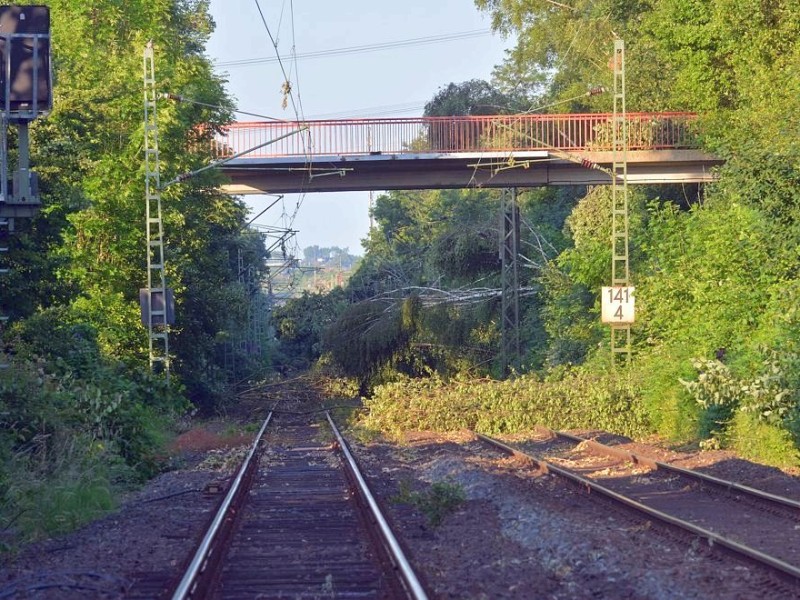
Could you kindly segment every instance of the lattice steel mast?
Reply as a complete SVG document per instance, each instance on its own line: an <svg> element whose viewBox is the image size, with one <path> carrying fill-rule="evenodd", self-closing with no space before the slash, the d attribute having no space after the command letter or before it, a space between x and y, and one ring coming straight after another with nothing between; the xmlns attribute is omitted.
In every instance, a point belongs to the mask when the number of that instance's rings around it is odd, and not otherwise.
<svg viewBox="0 0 800 600"><path fill-rule="evenodd" d="M614 42L613 68L614 76L613 112L612 218L612 286L630 287L629 246L629 212L627 166L628 150L628 126L626 110L625 53L624 41L617 38ZM629 362L631 354L631 324L611 324L611 338L612 364L616 361L617 355L622 355Z"/></svg>
<svg viewBox="0 0 800 600"><path fill-rule="evenodd" d="M161 195L157 113L157 95L152 41L147 44L144 53L144 133L147 265L147 285L145 297L149 345L149 357L151 369L156 371L157 365L161 365L168 380L170 372L169 343L169 327L167 315L168 303L165 272L164 245Z"/></svg>
<svg viewBox="0 0 800 600"><path fill-rule="evenodd" d="M503 189L501 197L501 216L502 220L500 249L501 267L501 328L502 340L501 357L503 370L507 371L511 368L520 369L519 293L519 270L518 265L520 237L520 219L519 206L517 200L517 188Z"/></svg>

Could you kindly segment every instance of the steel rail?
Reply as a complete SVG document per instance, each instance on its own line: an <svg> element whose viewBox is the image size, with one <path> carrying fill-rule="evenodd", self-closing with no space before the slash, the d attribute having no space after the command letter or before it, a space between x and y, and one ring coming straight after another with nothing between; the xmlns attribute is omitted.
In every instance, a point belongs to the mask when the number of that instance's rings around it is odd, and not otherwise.
<svg viewBox="0 0 800 600"><path fill-rule="evenodd" d="M654 459L621 449L616 448L579 436L546 428L540 428L554 436L580 443L586 443L590 448L604 454L625 459L637 464L643 464L652 468L670 472L706 483L728 490L732 490L789 508L800 510L800 501L795 500L774 494L742 484L703 473L662 462Z"/></svg>
<svg viewBox="0 0 800 600"><path fill-rule="evenodd" d="M212 545L215 541L224 521L228 515L228 511L235 498L239 493L242 481L251 464L263 437L265 431L273 415L271 410L257 435L245 460L239 470L227 493L182 579L172 596L172 600L183 600L191 597L195 590L198 578L206 568L208 560L212 552Z"/></svg>
<svg viewBox="0 0 800 600"><path fill-rule="evenodd" d="M782 575L787 576L796 581L800 581L800 568L767 554L718 534L714 532L655 509L612 490L590 479L536 457L483 434L475 432L478 438L491 445L519 457L523 457L531 462L544 472L553 473L582 486L592 492L596 492L655 519L680 528L707 540L712 544L716 544L734 553L748 558L773 569Z"/></svg>
<svg viewBox="0 0 800 600"><path fill-rule="evenodd" d="M427 600L428 596L421 584L381 511L364 478L346 442L336 426L328 411L325 414L340 447L346 459L348 466L358 483L360 491L365 499L387 545L393 561L397 566L411 596L415 600Z"/></svg>

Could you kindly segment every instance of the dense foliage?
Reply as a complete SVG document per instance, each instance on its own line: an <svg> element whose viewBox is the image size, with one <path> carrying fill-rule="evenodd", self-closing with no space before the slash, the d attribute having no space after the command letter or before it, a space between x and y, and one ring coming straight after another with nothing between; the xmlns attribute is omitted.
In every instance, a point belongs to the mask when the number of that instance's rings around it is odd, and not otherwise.
<svg viewBox="0 0 800 600"><path fill-rule="evenodd" d="M558 112L611 110L611 96L587 93L598 86L611 87L613 40L617 35L626 41L628 111L691 110L700 114L697 130L702 147L726 159L718 184L705 186L660 186L631 188L631 249L633 282L637 290L637 322L634 327L635 361L619 381L611 374L608 330L599 324L599 288L610 281L610 191L606 188L525 191L520 195L523 266L520 274L524 377L503 383L484 380L475 386L475 376L500 375L498 193L479 189L459 192L392 192L378 199L366 255L347 290L351 304L324 337L333 358L371 390L369 423L385 429L420 426L440 428L476 426L503 432L541 422L556 426L596 426L631 434L654 431L680 441L702 441L705 446L728 446L776 464L796 464L800 429L800 372L797 319L800 164L800 8L790 0L656 0L649 2L584 0L562 3L515 0L476 0L477 7L491 15L496 29L517 36L515 45L490 82L472 81L443 87L425 110L430 114L497 114L511 107Z"/></svg>
<svg viewBox="0 0 800 600"><path fill-rule="evenodd" d="M648 430L648 419L637 400L634 385L625 378L608 378L602 375L583 372L548 380L531 375L504 380L479 380L457 377L445 382L437 378L417 379L403 379L377 387L366 404L370 411L363 420L363 426L393 433L409 429L425 429L449 431L467 428L489 433L506 433L541 425L556 428L600 428L632 436L644 435Z"/></svg>
<svg viewBox="0 0 800 600"><path fill-rule="evenodd" d="M522 190L520 294L522 360L519 371L505 381L500 328L500 192L482 189L388 193L377 199L365 255L346 287L328 295L309 294L275 311L273 324L280 343L275 362L282 369L305 368L324 353L370 397L367 425L384 429L473 427L504 432L536 425L599 427L634 436L656 431L677 441L727 447L776 464L796 464L800 431L800 340L798 246L800 231L800 10L794 0L575 0L569 1L475 0L501 31L515 35L515 44L491 80L446 84L425 108L428 115L499 114L523 110L563 112L610 110L611 95L588 92L611 84L610 59L615 35L627 41L628 110L694 110L700 114L697 132L702 146L727 160L714 186L637 187L631 190L631 253L638 309L633 366L623 372L610 370L608 331L599 324L599 287L610 280L610 195L607 187ZM189 404L212 410L223 389L226 347L238 363L263 361L266 354L250 352L264 340L247 338L259 292L254 285L266 254L260 237L243 234L245 206L216 192L218 176L211 171L168 188L164 193L168 276L178 302L173 341L175 377L171 386L145 372L147 339L138 317L137 292L144 281L142 48L154 40L160 89L204 103L159 103L163 181L206 164L201 142L230 117L230 103L202 50L213 26L205 0L98 1L52 0L55 108L32 128L32 156L41 178L43 209L40 217L19 224L7 259L12 272L0 279L0 293L11 320L4 337L9 366L0 375L0 529L31 533L68 527L113 505L115 490L157 471L164 424Z"/></svg>
<svg viewBox="0 0 800 600"><path fill-rule="evenodd" d="M341 289L335 289L327 294L303 292L300 297L283 306L276 307L273 313L273 319L276 336L279 340L278 351L275 361L276 366L280 371L308 369L321 354L321 342L323 333L344 307L345 299Z"/></svg>
<svg viewBox="0 0 800 600"><path fill-rule="evenodd" d="M113 504L116 490L157 471L163 461L158 452L171 419L189 408L188 398L202 408L213 409L224 378L217 345L221 333L241 329L249 296L239 277L242 265L260 269L265 255L262 239L242 234L246 213L245 205L216 191L219 175L209 171L163 191L168 285L175 289L177 322L171 333L172 384L148 374L147 334L139 318L138 290L146 284L145 260L142 53L149 39L154 43L159 92L171 92L204 104L159 102L159 117L162 183L207 163L202 142L231 117L231 104L203 49L213 27L206 0L97 1L51 0L50 6L53 38L54 106L52 113L32 124L31 158L41 178L42 212L32 220L17 220L8 255L10 273L0 281L3 312L12 318L4 336L7 367L0 372L0 529L31 533L68 527Z"/></svg>

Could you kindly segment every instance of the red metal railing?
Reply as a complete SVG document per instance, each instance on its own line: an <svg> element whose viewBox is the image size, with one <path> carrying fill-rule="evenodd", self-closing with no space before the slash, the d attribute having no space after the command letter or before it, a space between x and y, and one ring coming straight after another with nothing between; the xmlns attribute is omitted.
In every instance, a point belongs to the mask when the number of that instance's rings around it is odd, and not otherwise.
<svg viewBox="0 0 800 600"><path fill-rule="evenodd" d="M444 153L539 150L554 149L569 151L611 150L613 140L612 115L603 113L590 114L535 114L461 117L437 117L341 120L242 122L232 124L213 140L213 153L216 158L223 158L261 145L265 146L248 153L246 157L277 157L351 155L440 152ZM627 115L629 150L689 148L697 146L689 125L697 118L693 113L633 113ZM271 144L263 145L282 136L286 136Z"/></svg>

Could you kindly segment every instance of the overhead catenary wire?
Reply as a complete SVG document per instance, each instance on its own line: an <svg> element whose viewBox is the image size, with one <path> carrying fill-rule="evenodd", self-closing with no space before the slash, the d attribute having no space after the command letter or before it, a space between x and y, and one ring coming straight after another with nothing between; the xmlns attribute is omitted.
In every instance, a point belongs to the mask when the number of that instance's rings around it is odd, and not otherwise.
<svg viewBox="0 0 800 600"><path fill-rule="evenodd" d="M297 92L298 100L295 100L295 91L292 86L289 75L284 64L283 58L280 53L277 40L273 34L258 0L254 0L257 9L276 56L276 60L284 77L283 90L285 97L290 100L297 121L303 121L301 116L302 108L299 98L299 91ZM306 160L306 164L310 170L312 165L311 154L311 150L307 144L305 136L303 138L304 153ZM294 213L288 225L291 229L295 217L300 208L305 197L305 192L301 192L301 196L297 203ZM291 12L293 41L292 52L296 55L294 43L294 19L293 2L290 6Z"/></svg>
<svg viewBox="0 0 800 600"><path fill-rule="evenodd" d="M225 110L225 107L195 100L181 95L166 92L161 94L162 98L206 107L214 109ZM229 157L222 161L215 162L197 171L190 173L186 173L179 176L166 185L170 185L184 180L208 169L217 167L233 159L235 157ZM282 119L249 111L234 109L232 112L269 120L275 122L297 124L297 121ZM247 223L248 228L250 226L270 208L283 198L281 194L276 201L260 212ZM290 228L293 223L296 215L301 203L300 201L291 219L288 219ZM236 155L237 157L250 152L259 147L254 147ZM268 145L278 140L273 140L260 146Z"/></svg>
<svg viewBox="0 0 800 600"><path fill-rule="evenodd" d="M264 209L251 219L244 227L249 227L261 216L265 213L276 204L283 199L284 195L278 195L277 199L276 199Z"/></svg>
<svg viewBox="0 0 800 600"><path fill-rule="evenodd" d="M281 9L278 21L276 37L276 42L279 43L280 39L280 33L282 25L285 12L286 4L286 0L282 0Z"/></svg>
<svg viewBox="0 0 800 600"><path fill-rule="evenodd" d="M588 91L569 98L537 106L532 106L527 110L519 114L529 114L572 102L578 99L599 95L607 92L606 88L602 86L593 86Z"/></svg>
<svg viewBox="0 0 800 600"><path fill-rule="evenodd" d="M405 103L392 104L358 108L351 111L332 113L325 113L310 115L307 120L326 120L338 118L352 118L375 117L421 111L426 104L422 99ZM222 111L229 110L234 113L280 123L294 124L296 121L264 114L249 110L233 109L220 105L205 102L170 92L164 92L159 95L163 99L205 107ZM300 121L305 122L307 118L303 116Z"/></svg>
<svg viewBox="0 0 800 600"><path fill-rule="evenodd" d="M546 0L544 1L554 6L575 12L579 11L578 10L577 8L554 0Z"/></svg>
<svg viewBox="0 0 800 600"><path fill-rule="evenodd" d="M468 185L478 188L493 180L498 173L508 168L515 168L521 166L527 168L532 161L524 161L514 164L513 151L506 153L505 161L508 165L503 168L492 167L492 171L489 178L486 182L478 183L476 177L478 170L486 165L480 158L473 168L473 172ZM538 106L532 106L527 110L517 115L519 117L574 101L578 99L600 95L606 93L607 89L602 86L592 86L587 92L565 99ZM585 167L603 170L599 165L585 161L566 152L549 150L555 157L569 160L581 164ZM523 135L533 141L541 143L543 148L547 146L531 135L523 133ZM500 124L504 128L513 131L512 125ZM518 124L521 119L517 119Z"/></svg>
<svg viewBox="0 0 800 600"><path fill-rule="evenodd" d="M305 118L299 81L299 71L296 48L296 35L295 20L293 0L290 0L290 12L292 41L291 52L293 69L295 73L297 101L300 109L300 115L304 120ZM289 227L292 227L306 196L305 190L302 190L294 212L289 222ZM313 177L313 167L309 155L307 158L308 180L310 181ZM299 246L295 239L295 244L299 252ZM309 144L314 143L309 136ZM314 150L310 147L309 152ZM276 54L278 52L276 47Z"/></svg>
<svg viewBox="0 0 800 600"><path fill-rule="evenodd" d="M439 35L405 39L396 41L307 52L285 57L264 57L217 62L212 65L216 68L241 67L279 62L280 59L290 59L299 60L368 53L399 48L427 45L469 39L491 35L491 30L481 29Z"/></svg>
<svg viewBox="0 0 800 600"><path fill-rule="evenodd" d="M299 68L297 64L298 61L296 49L296 32L293 0L290 0L290 15L292 42L291 52L293 63L293 69L295 73L295 78L297 85L297 98L300 110L300 116L305 119L302 97L300 91L300 83Z"/></svg>
<svg viewBox="0 0 800 600"><path fill-rule="evenodd" d="M425 104L425 100L418 100L404 103L392 104L358 108L348 111L329 113L324 113L312 115L308 118L322 120L344 118L361 118L374 117L423 111Z"/></svg>
<svg viewBox="0 0 800 600"><path fill-rule="evenodd" d="M557 101L542 105L532 106L525 111L521 112L518 116L522 116L571 102L582 98L589 97L601 94L607 91L603 86L595 86L590 88L587 92L562 100ZM478 170L486 165L480 158L475 165L471 165L473 168L473 172L467 186L478 188L493 180L496 175L503 169L492 168L492 172L487 182L479 183L476 178ZM531 161L522 161L516 166L523 166L527 168ZM506 161L509 162L513 159L513 152L509 152L506 157ZM510 164L508 168L512 168L515 166ZM528 135L525 136L538 141ZM504 125L507 129L511 126Z"/></svg>
<svg viewBox="0 0 800 600"><path fill-rule="evenodd" d="M303 132L308 127L300 127L300 128L262 143L210 164L189 172L179 175L172 180L160 186L158 189L162 190L174 184L182 182L199 174L218 167L242 156L286 138Z"/></svg>
<svg viewBox="0 0 800 600"><path fill-rule="evenodd" d="M294 62L295 68L298 60L305 55L297 53L294 44L292 46L292 51L289 56ZM302 114L302 100L299 93L292 97L293 103L295 99L298 102L295 108L298 112L298 113ZM277 52L278 48L278 39L271 36L271 40ZM303 200L301 199L297 204L295 209L294 214L296 214L302 204ZM284 17L284 11L286 2L284 1L283 6L281 9L281 19L285 18ZM292 68L290 68L289 74L296 77L296 71ZM278 62L280 58L279 52L275 59L269 59L272 61ZM546 107L537 107L534 109L528 109L531 110L542 110ZM290 2L289 10L293 11L293 3ZM284 44L285 42L285 30L282 37ZM266 26L266 22L262 12L262 20L264 20ZM410 106L409 109L402 109L403 111L408 110L413 110ZM294 29L294 21L292 21L292 26ZM259 1L256 1L257 6ZM486 34L491 33L487 31ZM566 100L561 102L567 102ZM396 112L393 109L392 112ZM441 36L435 36L438 37L443 37ZM284 73L286 74L285 68ZM292 19L294 18L292 14ZM556 103L551 104L555 105ZM284 25L286 24L284 21ZM281 32L277 32L280 34ZM280 29L280 23L279 26Z"/></svg>
<svg viewBox="0 0 800 600"><path fill-rule="evenodd" d="M284 83L289 86L286 91L286 94L291 101L294 113L297 120L300 121L300 112L294 97L293 91L290 84L290 79L281 56L278 49L278 44L268 24L265 16L260 5L259 0L254 0L256 6L267 34L276 54L276 59L284 78Z"/></svg>

